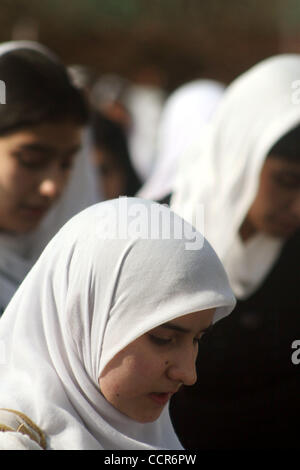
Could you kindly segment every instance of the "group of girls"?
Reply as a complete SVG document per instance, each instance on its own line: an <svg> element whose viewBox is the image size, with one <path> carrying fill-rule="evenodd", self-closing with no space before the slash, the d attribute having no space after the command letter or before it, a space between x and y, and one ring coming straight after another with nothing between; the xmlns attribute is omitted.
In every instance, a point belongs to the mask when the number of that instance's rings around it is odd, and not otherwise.
<svg viewBox="0 0 300 470"><path fill-rule="evenodd" d="M287 54L268 58L238 77L227 87L211 81L198 81L171 96L161 122L161 146L166 150L168 134L174 149L157 158L157 167L138 195L127 199L127 213L120 213L122 206L117 198L102 202L85 139L90 112L82 94L76 87L58 58L50 51L36 43L20 42L0 46L0 77L6 85L6 104L0 107L0 303L3 314L0 320L0 449L220 449L297 448L297 428L300 415L298 370L291 360L293 340L300 339L299 295L300 161L300 106L292 99L293 85L300 75L300 56ZM111 237L120 222L129 226L138 209L145 216L143 222L150 224L148 233L160 233L159 237L143 237L140 230L129 230L126 237ZM184 234L196 229L204 242L196 250L188 249ZM172 117L167 125L167 109L176 111L184 121ZM170 228L167 240L161 228L165 222ZM202 207L204 219L196 217ZM177 97L185 104L177 107ZM158 210L160 218L150 218Z"/></svg>

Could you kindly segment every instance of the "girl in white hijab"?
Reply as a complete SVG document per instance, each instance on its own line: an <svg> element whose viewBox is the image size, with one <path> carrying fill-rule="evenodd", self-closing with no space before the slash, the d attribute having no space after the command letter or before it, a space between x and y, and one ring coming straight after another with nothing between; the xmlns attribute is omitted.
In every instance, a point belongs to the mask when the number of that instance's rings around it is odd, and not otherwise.
<svg viewBox="0 0 300 470"><path fill-rule="evenodd" d="M0 315L20 283L34 263L46 244L61 226L75 213L100 200L95 177L87 154L82 151L74 159L74 166L71 171L72 158L81 143L81 133L88 119L87 108L79 91L74 87L63 66L52 52L38 43L27 41L18 41L0 44L0 78L4 84L5 103L1 104L0 127L0 301ZM49 162L54 155L61 155L61 165L58 171ZM41 189L33 191L33 185ZM36 178L40 178L39 187Z"/></svg>
<svg viewBox="0 0 300 470"><path fill-rule="evenodd" d="M188 83L181 86L172 93L165 102L160 119L158 128L157 147L154 166L150 176L146 181L144 185L138 192L138 196L148 199L159 201L163 200L172 194L173 190L178 161L180 157L196 140L198 141L205 125L208 123L217 108L225 89L224 85L213 80L204 79L200 79Z"/></svg>
<svg viewBox="0 0 300 470"><path fill-rule="evenodd" d="M191 226L164 206L137 198L122 198L92 206L70 220L51 241L13 298L0 320L0 340L2 355L0 369L0 433L0 449L178 449L182 448L171 424L167 404L170 397L183 384L192 384L195 380L195 362L198 340L209 325L229 314L234 307L235 301L222 266L207 240L196 249L188 249L190 238L175 236L179 233L198 235Z"/></svg>
<svg viewBox="0 0 300 470"><path fill-rule="evenodd" d="M191 435L186 435L189 445L209 447L212 432L216 448L290 447L295 443L295 423L299 422L300 415L299 402L300 385L297 373L291 360L292 342L300 336L299 308L300 304L299 291L300 166L299 161L300 112L299 99L300 56L296 54L284 54L264 60L239 77L229 86L205 136L193 149L187 157L188 165L179 169L176 189L171 204L173 210L197 226L197 211L203 206L205 235L215 249L223 263L238 302L233 315L218 326L207 342L203 362L197 365L205 386L194 391L198 413L193 414L194 419L203 418L206 435L200 431L196 439ZM183 433L193 426L192 422L181 422L181 428ZM183 406L189 400L191 408L195 404L190 398L183 396ZM223 361L221 367L217 357L221 347ZM183 415L187 416L189 411L184 409ZM215 367L221 372L217 376ZM226 337L228 342L219 341ZM218 353L215 347L219 343Z"/></svg>
<svg viewBox="0 0 300 470"><path fill-rule="evenodd" d="M208 130L189 151L178 170L174 193L171 203L172 209L199 228L198 209L202 204L205 212L205 235L215 248L225 266L236 295L240 298L245 298L259 285L278 256L285 236L266 229L257 231L248 243L242 243L240 229L253 202L258 191L261 171L268 153L272 146L283 136L300 123L300 107L293 99L297 92L292 87L300 73L300 57L296 55L283 55L270 58L258 64L235 80L228 88Z"/></svg>

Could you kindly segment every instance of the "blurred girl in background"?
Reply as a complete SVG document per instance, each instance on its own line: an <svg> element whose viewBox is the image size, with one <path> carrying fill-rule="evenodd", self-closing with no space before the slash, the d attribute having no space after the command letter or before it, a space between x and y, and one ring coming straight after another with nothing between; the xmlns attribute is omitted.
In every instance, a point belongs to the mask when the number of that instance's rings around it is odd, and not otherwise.
<svg viewBox="0 0 300 470"><path fill-rule="evenodd" d="M88 110L82 94L72 83L64 67L52 52L37 43L24 41L1 44L0 49L0 78L5 85L5 103L0 106L0 313L4 310L14 292L41 252L45 245L61 225L73 214L99 199L91 164L85 154L77 155L81 145L83 128L88 123Z"/></svg>
<svg viewBox="0 0 300 470"><path fill-rule="evenodd" d="M199 382L190 392L186 390L173 404L173 417L175 426L187 447L223 449L286 448L298 448L298 424L300 420L300 374L291 359L293 342L300 338L300 301L299 278L300 254L300 106L293 97L293 85L300 75L300 55L287 54L272 57L261 62L239 77L229 86L205 136L190 152L185 159L186 170L179 168L177 184L171 204L173 209L191 222L202 204L204 208L204 231L223 263L238 302L232 315L218 324L207 337L200 349L198 367Z"/></svg>

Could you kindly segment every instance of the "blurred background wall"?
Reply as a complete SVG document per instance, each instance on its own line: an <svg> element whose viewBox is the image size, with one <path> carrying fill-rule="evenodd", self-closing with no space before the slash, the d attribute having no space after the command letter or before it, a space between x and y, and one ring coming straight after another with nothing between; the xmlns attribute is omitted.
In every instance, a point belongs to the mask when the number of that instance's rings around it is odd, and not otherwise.
<svg viewBox="0 0 300 470"><path fill-rule="evenodd" d="M240 73L259 60L275 53L300 51L300 2L296 0L71 0L64 2L60 0L0 0L0 42L15 39L35 39L52 48L68 64L79 64L87 66L95 76L106 73L116 73L139 82L147 82L161 85L168 91L193 78L213 78L227 83Z"/></svg>

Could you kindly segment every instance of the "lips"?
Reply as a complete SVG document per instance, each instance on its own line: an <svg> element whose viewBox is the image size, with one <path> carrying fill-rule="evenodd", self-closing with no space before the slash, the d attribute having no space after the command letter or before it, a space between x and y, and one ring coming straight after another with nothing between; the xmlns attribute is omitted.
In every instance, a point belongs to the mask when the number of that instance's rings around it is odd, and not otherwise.
<svg viewBox="0 0 300 470"><path fill-rule="evenodd" d="M150 393L149 396L154 402L161 406L164 406L169 400L170 399L174 392L165 392L163 393Z"/></svg>
<svg viewBox="0 0 300 470"><path fill-rule="evenodd" d="M21 210L26 216L35 218L39 218L41 217L49 210L50 206L46 205L42 206L35 206L23 205L21 208Z"/></svg>

